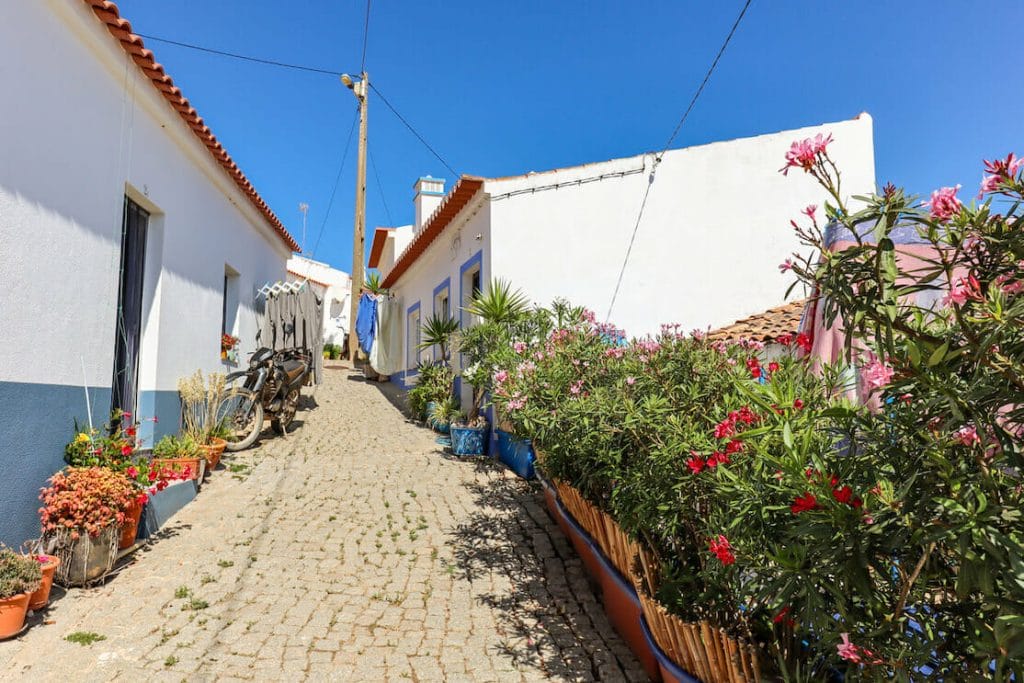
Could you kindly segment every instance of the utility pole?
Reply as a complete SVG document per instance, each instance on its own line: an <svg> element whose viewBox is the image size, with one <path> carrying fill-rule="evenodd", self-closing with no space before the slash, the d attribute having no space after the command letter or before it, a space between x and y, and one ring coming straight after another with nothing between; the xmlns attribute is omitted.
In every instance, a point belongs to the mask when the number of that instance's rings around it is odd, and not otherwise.
<svg viewBox="0 0 1024 683"><path fill-rule="evenodd" d="M349 356L354 366L358 351L358 338L356 332L356 321L362 288L364 282L365 230L366 161L367 151L367 129L368 119L367 104L369 84L368 75L365 71L361 73L359 81L354 81L347 73L341 76L342 83L354 93L358 100L360 121L354 219L353 252L351 281L352 286L348 344L349 348Z"/></svg>

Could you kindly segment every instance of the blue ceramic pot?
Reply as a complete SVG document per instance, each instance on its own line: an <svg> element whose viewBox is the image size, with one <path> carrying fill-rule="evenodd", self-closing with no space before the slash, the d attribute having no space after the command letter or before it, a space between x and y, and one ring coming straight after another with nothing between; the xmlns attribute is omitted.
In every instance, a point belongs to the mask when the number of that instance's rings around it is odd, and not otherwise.
<svg viewBox="0 0 1024 683"><path fill-rule="evenodd" d="M489 427L463 427L451 425L450 430L453 454L459 456L467 456L486 455Z"/></svg>
<svg viewBox="0 0 1024 683"><path fill-rule="evenodd" d="M515 440L510 433L496 428L498 452L498 459L516 474L525 479L532 479L535 475L534 463L536 458L529 440Z"/></svg>

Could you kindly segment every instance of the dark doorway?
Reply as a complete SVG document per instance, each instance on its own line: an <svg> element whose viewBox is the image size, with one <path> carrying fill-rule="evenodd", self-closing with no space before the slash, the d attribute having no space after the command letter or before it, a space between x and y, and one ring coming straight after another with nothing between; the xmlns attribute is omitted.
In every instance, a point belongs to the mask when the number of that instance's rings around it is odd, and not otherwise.
<svg viewBox="0 0 1024 683"><path fill-rule="evenodd" d="M144 269L149 213L126 196L124 203L118 303L116 318L114 369L112 388L112 409L135 413L138 384L139 352L141 337Z"/></svg>

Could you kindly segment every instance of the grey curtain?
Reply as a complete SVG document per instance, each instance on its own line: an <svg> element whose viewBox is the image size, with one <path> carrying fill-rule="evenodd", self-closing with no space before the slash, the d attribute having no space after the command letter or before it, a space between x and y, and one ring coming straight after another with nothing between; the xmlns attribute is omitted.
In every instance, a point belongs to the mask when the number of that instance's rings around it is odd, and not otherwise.
<svg viewBox="0 0 1024 683"><path fill-rule="evenodd" d="M324 301L307 285L298 292L291 292L268 295L260 328L259 337L260 343L276 351L295 347L308 349L312 355L313 367L313 382L318 385L322 382L323 368L323 311Z"/></svg>

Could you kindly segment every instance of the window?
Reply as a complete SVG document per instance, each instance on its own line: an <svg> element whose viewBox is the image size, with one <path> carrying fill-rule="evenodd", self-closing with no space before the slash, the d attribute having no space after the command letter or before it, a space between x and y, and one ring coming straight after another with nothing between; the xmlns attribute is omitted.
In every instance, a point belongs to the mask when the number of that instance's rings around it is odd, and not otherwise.
<svg viewBox="0 0 1024 683"><path fill-rule="evenodd" d="M229 265L225 264L224 268L222 298L221 355L222 359L231 362L237 362L237 346L227 350L224 345L224 335L238 337L238 319L240 283L239 273Z"/></svg>
<svg viewBox="0 0 1024 683"><path fill-rule="evenodd" d="M415 371L418 365L419 355L420 351L419 346L421 339L420 305L418 302L408 309L407 316L407 338L406 343L407 369L410 371Z"/></svg>

